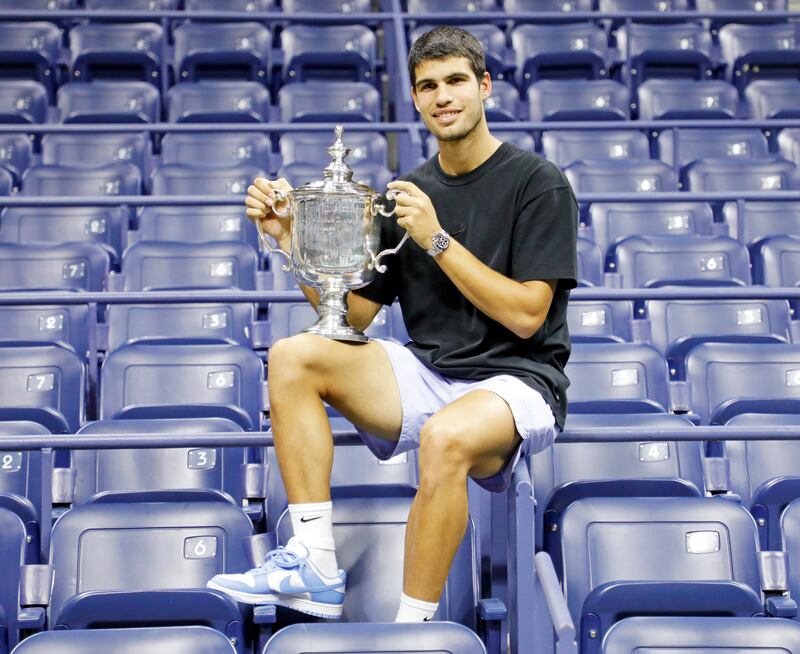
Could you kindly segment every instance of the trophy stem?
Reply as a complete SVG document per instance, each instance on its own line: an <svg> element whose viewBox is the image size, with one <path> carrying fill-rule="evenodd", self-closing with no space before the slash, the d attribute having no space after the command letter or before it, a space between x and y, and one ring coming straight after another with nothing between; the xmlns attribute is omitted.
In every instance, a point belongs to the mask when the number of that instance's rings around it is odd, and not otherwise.
<svg viewBox="0 0 800 654"><path fill-rule="evenodd" d="M311 326L302 331L306 333L312 333L336 340L352 342L366 342L370 339L362 332L351 326L347 321L347 295L350 289L343 285L340 280L325 280L320 287L320 299L317 309L319 316L318 320Z"/></svg>

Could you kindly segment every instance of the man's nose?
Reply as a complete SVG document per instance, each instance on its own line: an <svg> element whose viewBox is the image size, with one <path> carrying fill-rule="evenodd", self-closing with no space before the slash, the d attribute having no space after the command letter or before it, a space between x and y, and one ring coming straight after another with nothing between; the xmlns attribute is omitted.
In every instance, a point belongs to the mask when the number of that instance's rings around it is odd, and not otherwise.
<svg viewBox="0 0 800 654"><path fill-rule="evenodd" d="M452 98L446 86L443 85L438 87L436 94L436 101L437 105L445 105L451 102Z"/></svg>

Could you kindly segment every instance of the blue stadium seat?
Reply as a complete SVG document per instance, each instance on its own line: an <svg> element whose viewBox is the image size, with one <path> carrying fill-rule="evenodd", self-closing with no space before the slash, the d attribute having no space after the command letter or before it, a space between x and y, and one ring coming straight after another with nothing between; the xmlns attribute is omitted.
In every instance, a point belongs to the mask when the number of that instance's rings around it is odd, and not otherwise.
<svg viewBox="0 0 800 654"><path fill-rule="evenodd" d="M608 343L575 343L566 371L571 383L568 396L570 412L574 414L585 413L643 414L668 412L670 405L669 378L666 361L660 353L651 346L642 344Z"/></svg>
<svg viewBox="0 0 800 654"><path fill-rule="evenodd" d="M266 87L256 82L240 81L205 81L193 83L189 82L176 85L168 91L166 100L169 122L268 122L270 98Z"/></svg>
<svg viewBox="0 0 800 654"><path fill-rule="evenodd" d="M41 21L42 22L18 22L0 23L0 79L18 79L35 80L43 84L52 91L55 85L56 69L61 47L61 33L58 27L53 23Z"/></svg>
<svg viewBox="0 0 800 654"><path fill-rule="evenodd" d="M263 363L250 348L232 344L224 344L186 339L165 339L123 345L107 355L101 370L100 420L117 419L209 417L227 418L248 430L258 430L261 425L261 386L263 378Z"/></svg>
<svg viewBox="0 0 800 654"><path fill-rule="evenodd" d="M173 654L177 649L198 654L230 654L232 650L230 641L225 635L213 629L202 626L177 626L172 627L115 629L65 630L38 633L24 641L15 652L19 654L43 654L56 651L60 654L101 654L112 651L116 654L135 654L146 651L150 654Z"/></svg>
<svg viewBox="0 0 800 654"><path fill-rule="evenodd" d="M510 128L505 129L501 128L492 128L492 135L503 141L511 143L518 148L528 152L533 152L536 150L534 138L530 133L523 131ZM428 157L432 156L438 152L438 144L434 135L429 134L426 140L426 150Z"/></svg>
<svg viewBox="0 0 800 654"><path fill-rule="evenodd" d="M504 122L515 121L519 119L519 110L520 98L518 90L512 83L500 80L493 82L491 94L484 101L484 108L487 121L494 122Z"/></svg>
<svg viewBox="0 0 800 654"><path fill-rule="evenodd" d="M24 171L27 169L31 162L32 152L32 143L26 134L0 134L0 166L6 169L13 176L16 183L18 184Z"/></svg>
<svg viewBox="0 0 800 654"><path fill-rule="evenodd" d="M275 11L275 4L273 0L185 0L185 8L189 11L225 11L244 12L249 13L254 12L271 11Z"/></svg>
<svg viewBox="0 0 800 654"><path fill-rule="evenodd" d="M20 567L24 560L26 532L23 524L19 517L12 512L0 506L0 567L4 571L0 578L0 654L7 654L19 642L20 628L18 615L20 610L19 593L19 588L21 573Z"/></svg>
<svg viewBox="0 0 800 654"><path fill-rule="evenodd" d="M783 536L783 544L782 549L788 553L789 564L788 577L790 593L800 593L800 567L798 564L798 552L800 552L800 530L798 516L800 509L800 502L796 499L785 509L781 517L781 529Z"/></svg>
<svg viewBox="0 0 800 654"><path fill-rule="evenodd" d="M300 651L310 654L338 651L357 651L366 654L386 651L387 643L391 643L392 652L399 654L438 654L443 653L484 654L486 650L483 644L474 632L460 625L449 623L435 623L431 625L405 624L351 624L343 625L319 623L315 624L292 625L281 630L272 638L264 649L262 654L293 654Z"/></svg>
<svg viewBox="0 0 800 654"><path fill-rule="evenodd" d="M503 80L509 67L506 58L507 47L505 34L498 26L490 24L465 24L457 26L472 34L480 43L484 50L486 69L494 81ZM415 27L409 34L409 41L413 44L420 36L435 26L427 24ZM511 10L506 8L507 12Z"/></svg>
<svg viewBox="0 0 800 654"><path fill-rule="evenodd" d="M542 549L544 542L559 538L557 533L564 510L574 501L588 497L701 497L704 491L702 460L703 446L700 442L670 441L559 443L531 457L529 463L534 484L534 496L542 509L536 512L536 549ZM567 420L567 428L630 427L677 429L691 429L693 424L684 417L672 414L571 414Z"/></svg>
<svg viewBox="0 0 800 654"><path fill-rule="evenodd" d="M216 241L227 241L242 242L251 246L255 252L259 246L257 230L253 222L246 218L244 208L240 206L196 206L168 207L149 206L142 208L139 216L138 241L179 241L185 243L198 243Z"/></svg>
<svg viewBox="0 0 800 654"><path fill-rule="evenodd" d="M737 88L742 89L755 79L787 79L796 80L800 74L800 51L798 44L800 33L796 24L789 21L764 25L750 24L728 24L719 29L719 39L722 55L728 64L727 77Z"/></svg>
<svg viewBox="0 0 800 654"><path fill-rule="evenodd" d="M9 207L0 214L0 242L25 244L46 243L83 242L99 245L108 251L113 262L118 262L127 243L127 214L114 207Z"/></svg>
<svg viewBox="0 0 800 654"><path fill-rule="evenodd" d="M76 0L25 0L25 8L29 10L37 11L53 11L74 9L76 5ZM0 0L0 9L20 11L20 0Z"/></svg>
<svg viewBox="0 0 800 654"><path fill-rule="evenodd" d="M201 167L185 164L166 164L156 167L152 175L151 184L153 195L209 195L244 194L254 179L258 177L266 177L266 171L255 166L249 165L239 165L212 167Z"/></svg>
<svg viewBox="0 0 800 654"><path fill-rule="evenodd" d="M686 190L706 192L721 191L735 192L748 191L775 191L800 189L800 171L793 163L779 159L762 161L758 160L743 160L728 158L701 160L693 163L686 169L683 181Z"/></svg>
<svg viewBox="0 0 800 654"><path fill-rule="evenodd" d="M790 316L788 303L784 300L757 300L753 301L716 299L712 300L648 300L645 304L645 310L650 323L651 336L648 341L666 356L674 376L680 378L685 376L683 365L687 354L694 346L704 342L787 342Z"/></svg>
<svg viewBox="0 0 800 654"><path fill-rule="evenodd" d="M660 161L654 160L643 161L623 160L591 161L580 161L569 166L564 171L576 193L634 192L678 191L677 176L672 168Z"/></svg>
<svg viewBox="0 0 800 654"><path fill-rule="evenodd" d="M95 133L93 134L47 134L42 139L42 163L49 165L84 166L97 166L119 162L132 164L138 168L143 178L151 166L152 147L149 135L142 133Z"/></svg>
<svg viewBox="0 0 800 654"><path fill-rule="evenodd" d="M377 48L376 36L368 27L359 25L290 25L281 32L281 42L284 55L283 76L284 82L314 80L359 82L372 80L375 75Z"/></svg>
<svg viewBox="0 0 800 654"><path fill-rule="evenodd" d="M725 424L736 415L744 413L797 413L797 404L800 397L800 346L796 344L774 343L743 344L739 343L705 343L696 346L689 353L686 360L686 377L690 384L692 412L697 415L703 424Z"/></svg>
<svg viewBox="0 0 800 654"><path fill-rule="evenodd" d="M745 90L745 96L748 101L752 118L758 120L770 119L795 118L800 117L800 81L786 80L757 80L750 83Z"/></svg>
<svg viewBox="0 0 800 654"><path fill-rule="evenodd" d="M4 390L0 403L0 420L22 420L38 423L53 433L72 433L83 423L85 412L84 403L86 392L84 365L75 353L56 345L31 342L6 343L0 344L0 382Z"/></svg>
<svg viewBox="0 0 800 654"><path fill-rule="evenodd" d="M35 81L21 80L0 81L0 123L44 123L47 118L47 91L41 83Z"/></svg>
<svg viewBox="0 0 800 654"><path fill-rule="evenodd" d="M655 287L670 285L701 286L742 286L751 284L749 255L746 248L737 241L723 236L631 236L619 242L613 252L617 271L620 275L622 286L626 288Z"/></svg>
<svg viewBox="0 0 800 654"><path fill-rule="evenodd" d="M363 122L378 121L381 117L379 92L367 82L330 82L312 81L299 84L290 84L281 88L278 94L281 120L288 122Z"/></svg>
<svg viewBox="0 0 800 654"><path fill-rule="evenodd" d="M578 81L574 80L542 80L533 84L528 89L529 114L530 121L564 120L626 120L630 118L630 102L628 89L621 83L611 80Z"/></svg>
<svg viewBox="0 0 800 654"><path fill-rule="evenodd" d="M603 254L597 246L591 241L587 239L578 237L577 242L578 276L578 281L580 286L603 286Z"/></svg>
<svg viewBox="0 0 800 654"><path fill-rule="evenodd" d="M660 159L669 165L678 168L682 168L695 161L703 159L725 159L729 158L738 160L767 159L771 158L766 137L759 129L739 128L737 129L684 129L675 131L667 129L661 132L658 137ZM677 151L678 159L674 159Z"/></svg>
<svg viewBox="0 0 800 654"><path fill-rule="evenodd" d="M293 163L313 163L324 166L330 163L330 157L326 151L330 144L331 139L329 134L324 132L289 132L282 135L279 144L282 164L287 165ZM388 145L386 137L377 132L349 132L346 138L347 146L350 150L347 161L351 166L363 162L371 162L386 165L388 161Z"/></svg>
<svg viewBox="0 0 800 654"><path fill-rule="evenodd" d="M637 130L613 131L595 131L585 130L563 131L545 131L542 135L542 147L544 155L551 161L562 168L581 160L648 160L650 156L649 138L642 132Z"/></svg>
<svg viewBox="0 0 800 654"><path fill-rule="evenodd" d="M161 113L159 91L151 83L131 81L124 82L113 81L114 82L70 83L61 86L57 93L57 104L61 121L65 123L120 123L137 122L150 123L159 121Z"/></svg>
<svg viewBox="0 0 800 654"><path fill-rule="evenodd" d="M567 317L570 335L572 342L628 342L632 340L632 333L633 309L630 301L607 301L603 302L574 300L568 304Z"/></svg>
<svg viewBox="0 0 800 654"><path fill-rule="evenodd" d="M662 0L598 0L598 7L600 12L616 12L621 13L635 11L658 11L668 15L670 11L685 11L690 9L688 0L669 0L667 3Z"/></svg>
<svg viewBox="0 0 800 654"><path fill-rule="evenodd" d="M782 235L784 236L774 236L764 240L754 249L753 264L753 279L755 283L771 286L780 286L785 287L800 286L800 236Z"/></svg>
<svg viewBox="0 0 800 654"><path fill-rule="evenodd" d="M75 630L75 634L89 627L168 626L198 625L216 627L228 640L236 639L239 653L247 652L242 614L235 602L204 587L207 580L218 573L240 571L250 567L242 542L252 534L252 526L245 514L222 495L207 491L185 491L185 501L158 501L159 495L109 494L67 511L55 524L52 534L51 561L54 577L49 613L51 628ZM90 559L92 566L83 565Z"/></svg>
<svg viewBox="0 0 800 654"><path fill-rule="evenodd" d="M64 195L68 196L137 195L141 192L141 173L132 163L115 163L95 167L48 165L38 164L30 167L23 176L23 186L21 194L27 196L43 196Z"/></svg>
<svg viewBox="0 0 800 654"><path fill-rule="evenodd" d="M722 80L695 81L689 80L651 79L639 86L638 93L639 117L643 120L676 119L731 119L737 117L738 103L738 94L736 88Z"/></svg>
<svg viewBox="0 0 800 654"><path fill-rule="evenodd" d="M178 289L207 289L234 288L242 290L255 290L255 275L257 268L257 252L244 243L232 242L191 243L173 242L140 242L127 249L122 259L122 270L125 291L140 291Z"/></svg>
<svg viewBox="0 0 800 654"><path fill-rule="evenodd" d="M109 270L109 256L107 252L94 244L82 243L73 243L38 245L26 245L11 243L0 243L0 291L29 290L103 291Z"/></svg>
<svg viewBox="0 0 800 654"><path fill-rule="evenodd" d="M11 194L14 188L14 178L12 174L7 169L0 167L0 196L7 196Z"/></svg>
<svg viewBox="0 0 800 654"><path fill-rule="evenodd" d="M693 202L621 203L591 203L589 210L591 234L593 240L605 254L626 237L636 235L649 236L698 235L712 235L713 213L711 208L707 203Z"/></svg>
<svg viewBox="0 0 800 654"><path fill-rule="evenodd" d="M698 11L706 13L719 12L751 11L756 12L783 11L787 11L787 0L695 0L695 4Z"/></svg>
<svg viewBox="0 0 800 654"><path fill-rule="evenodd" d="M735 238L747 246L752 248L765 238L785 234L800 235L800 203L796 202L762 201L749 201L741 204L734 202L724 203L722 213L724 222L727 226L731 237Z"/></svg>
<svg viewBox="0 0 800 654"><path fill-rule="evenodd" d="M164 48L164 36L162 27L156 23L104 24L85 23L74 27L70 32L70 56L69 67L73 79L86 82L97 80L118 80L125 79L156 83L160 76L160 62Z"/></svg>
<svg viewBox="0 0 800 654"><path fill-rule="evenodd" d="M353 181L367 185L381 192L395 177L384 165L371 162L364 162L352 165L353 173ZM280 168L278 172L278 178L284 177L294 187L320 179L321 175L321 166L316 164L293 163Z"/></svg>
<svg viewBox="0 0 800 654"><path fill-rule="evenodd" d="M7 340L54 343L72 351L84 361L88 358L90 328L88 309L86 305L45 306L29 305L13 306L3 305L0 309L0 343Z"/></svg>
<svg viewBox="0 0 800 654"><path fill-rule="evenodd" d="M614 498L598 497L582 499L571 504L564 513L558 534L563 548L564 592L573 623L583 625L580 638L583 652L600 651L600 645L613 623L635 616L710 616L750 618L763 612L755 527L748 512L734 502L692 497L668 498Z"/></svg>
<svg viewBox="0 0 800 654"><path fill-rule="evenodd" d="M195 447L189 448L87 450L73 450L71 457L71 467L75 472L73 505L84 504L99 493L150 491L166 491L160 496L166 498L170 490L195 489L210 489L226 492L238 506L242 506L244 467L247 463L245 448L236 447ZM200 418L196 419L126 420L107 420L87 423L78 431L78 435L99 436L110 434L157 434L174 435L240 432L242 427L232 421L219 418ZM181 501L181 494L176 494L176 500Z"/></svg>
<svg viewBox="0 0 800 654"><path fill-rule="evenodd" d="M698 654L709 650L735 648L744 642L753 654L766 654L777 648L787 654L794 654L800 650L800 625L781 618L769 619L688 617L670 618L648 617L633 617L625 620L611 627L603 643L603 654L632 654L650 649L657 651L667 646L686 654Z"/></svg>
<svg viewBox="0 0 800 654"><path fill-rule="evenodd" d="M673 78L703 80L711 76L715 67L712 55L713 48L711 34L698 23L651 24L647 23L633 23L619 27L616 33L619 59L623 64L623 75L630 77L635 87L651 78ZM602 6L616 6L615 11L646 10L641 0L601 0ZM651 0L653 5L667 6L671 9L682 9L674 3L665 3L661 0ZM630 71L627 63L630 56ZM683 5L683 11L687 4L684 0Z"/></svg>
<svg viewBox="0 0 800 654"><path fill-rule="evenodd" d="M109 10L111 9L133 11L170 11L178 9L179 0L84 0L84 5L86 9L95 10Z"/></svg>
<svg viewBox="0 0 800 654"><path fill-rule="evenodd" d="M778 137L778 145L783 158L798 165L800 164L800 129L796 128L789 128L781 131Z"/></svg>
<svg viewBox="0 0 800 654"><path fill-rule="evenodd" d="M189 22L178 26L174 31L174 69L176 79L193 82L209 79L264 81L269 77L270 65L271 33L262 23L252 22L217 23Z"/></svg>
<svg viewBox="0 0 800 654"><path fill-rule="evenodd" d="M328 12L335 13L339 12L344 13L369 13L372 9L372 0L282 0L282 11L287 14L298 13L311 13Z"/></svg>
<svg viewBox="0 0 800 654"><path fill-rule="evenodd" d="M271 147L266 135L250 133L223 132L219 133L169 133L164 136L161 145L161 164L185 164L197 166L249 165L265 170L270 170L270 153Z"/></svg>
<svg viewBox="0 0 800 654"><path fill-rule="evenodd" d="M517 81L522 91L526 91L530 84L540 79L595 79L607 76L609 52L606 35L602 28L591 22L548 25L520 25L511 31L511 43L515 53Z"/></svg>
<svg viewBox="0 0 800 654"><path fill-rule="evenodd" d="M504 7L507 12L532 12L557 13L588 12L593 11L594 0L504 0Z"/></svg>
<svg viewBox="0 0 800 654"><path fill-rule="evenodd" d="M127 343L156 338L187 338L211 340L249 345L247 331L254 318L254 307L249 304L182 304L172 305L114 305L108 308L107 322L108 328L108 349L113 350Z"/></svg>
<svg viewBox="0 0 800 654"><path fill-rule="evenodd" d="M465 12L492 11L497 9L497 5L496 0L407 0L407 12L410 14L443 12Z"/></svg>

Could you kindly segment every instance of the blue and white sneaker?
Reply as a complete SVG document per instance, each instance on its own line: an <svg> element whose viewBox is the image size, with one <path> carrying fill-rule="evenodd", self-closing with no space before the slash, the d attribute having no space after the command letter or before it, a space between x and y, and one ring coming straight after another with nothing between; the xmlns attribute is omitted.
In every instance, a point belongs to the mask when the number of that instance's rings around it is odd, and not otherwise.
<svg viewBox="0 0 800 654"><path fill-rule="evenodd" d="M223 574L214 576L207 584L208 588L220 591L243 603L250 604L274 604L322 618L337 619L341 617L346 581L346 573L340 569L336 577L325 577L309 557L309 549L294 536L286 545L268 553L262 565L242 574Z"/></svg>

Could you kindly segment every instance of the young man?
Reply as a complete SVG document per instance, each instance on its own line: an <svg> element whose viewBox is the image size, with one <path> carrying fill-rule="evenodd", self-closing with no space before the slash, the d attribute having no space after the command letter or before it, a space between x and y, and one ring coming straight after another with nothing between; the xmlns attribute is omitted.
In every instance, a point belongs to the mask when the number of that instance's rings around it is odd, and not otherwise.
<svg viewBox="0 0 800 654"><path fill-rule="evenodd" d="M439 145L439 154L389 186L407 192L397 198L396 221L384 220L381 248L394 247L406 230L414 241L387 259L388 271L349 296L348 321L363 330L383 305L399 299L411 342L405 346L377 340L358 346L303 333L280 341L270 350L269 383L272 424L276 451L288 497L294 537L260 567L241 575L217 575L208 585L247 603L275 603L323 617L339 617L345 588L345 573L338 569L331 526L330 475L334 448L324 400L355 424L368 447L382 459L419 446L420 482L407 523L403 586L397 621L427 621L433 617L453 558L467 527L467 477L493 491L505 490L518 457L549 447L565 419L567 379L563 372L570 350L566 319L569 290L576 285L577 204L567 181L557 168L536 155L502 143L489 133L482 105L492 90L480 43L464 30L442 25L413 43L408 61L414 104ZM274 188L289 189L287 182L258 179L248 191L247 214L288 250L290 242L289 225L273 216ZM312 288L303 290L314 307L318 299Z"/></svg>

